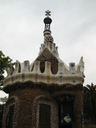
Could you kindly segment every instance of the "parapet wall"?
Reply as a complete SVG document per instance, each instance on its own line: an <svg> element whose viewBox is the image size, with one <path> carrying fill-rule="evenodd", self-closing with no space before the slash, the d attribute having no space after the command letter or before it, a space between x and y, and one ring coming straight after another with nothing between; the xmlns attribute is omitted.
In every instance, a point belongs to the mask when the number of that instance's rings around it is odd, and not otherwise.
<svg viewBox="0 0 96 128"><path fill-rule="evenodd" d="M56 74L53 74L51 70L51 62L47 61L45 61L45 68L43 74L40 70L40 61L36 60L34 61L34 65L29 65L29 61L25 61L25 62L21 64L18 60L16 63L15 69L12 67L11 66L9 70L8 68L8 75L4 81L3 84L5 88L8 84L9 85L19 82L21 83L22 82L32 81L33 82L37 82L41 83L40 82L49 84L53 84L52 83L60 85L65 84L77 85L78 84L83 84L84 80L84 75L82 69L83 67L82 62L83 64L83 60L81 60L79 64L75 66L75 63L70 63L68 68L63 64L65 63L58 63L58 67L57 67L58 69Z"/></svg>

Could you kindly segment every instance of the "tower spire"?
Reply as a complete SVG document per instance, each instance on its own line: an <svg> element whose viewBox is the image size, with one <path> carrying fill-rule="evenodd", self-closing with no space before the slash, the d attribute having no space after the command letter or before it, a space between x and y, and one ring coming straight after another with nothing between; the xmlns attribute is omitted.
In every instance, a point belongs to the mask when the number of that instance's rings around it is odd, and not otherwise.
<svg viewBox="0 0 96 128"><path fill-rule="evenodd" d="M51 16L50 12L51 13L52 12L48 10L46 11L45 12L45 16L47 16L47 17L44 18L45 27L44 32L44 37L47 33L48 34L50 35L51 33L50 29L50 25L52 21L52 20L49 16Z"/></svg>

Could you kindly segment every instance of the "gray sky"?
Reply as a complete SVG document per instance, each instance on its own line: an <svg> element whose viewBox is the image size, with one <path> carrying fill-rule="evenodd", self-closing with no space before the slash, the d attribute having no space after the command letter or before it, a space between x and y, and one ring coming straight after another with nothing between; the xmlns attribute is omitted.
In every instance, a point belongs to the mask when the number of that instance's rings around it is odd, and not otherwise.
<svg viewBox="0 0 96 128"><path fill-rule="evenodd" d="M92 84L96 84L96 0L0 0L0 50L7 56L8 56L13 59L13 61L19 60L21 63L26 60L29 60L31 64L38 55L40 46L44 39L43 35L44 25L43 20L45 16L45 11L50 9L51 13L52 22L51 27L52 35L54 39L54 44L55 42L58 47L60 59L61 58L68 66L70 62L74 62L77 64L82 56L83 56L85 64L85 80L84 85L94 83ZM0 91L0 97L5 96L5 94Z"/></svg>

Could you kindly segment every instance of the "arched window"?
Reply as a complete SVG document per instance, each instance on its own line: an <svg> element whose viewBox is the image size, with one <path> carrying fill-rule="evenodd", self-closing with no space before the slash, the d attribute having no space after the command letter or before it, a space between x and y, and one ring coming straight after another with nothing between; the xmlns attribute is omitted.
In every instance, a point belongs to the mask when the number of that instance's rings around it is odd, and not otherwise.
<svg viewBox="0 0 96 128"><path fill-rule="evenodd" d="M13 123L13 119L14 113L15 104L13 104L9 106L9 110L6 117L6 128L12 128Z"/></svg>
<svg viewBox="0 0 96 128"><path fill-rule="evenodd" d="M14 96L12 97L10 97L6 103L5 106L3 115L3 119L2 128L11 128L16 127L17 123L18 111L18 107L19 105L18 98Z"/></svg>
<svg viewBox="0 0 96 128"><path fill-rule="evenodd" d="M58 105L52 98L41 95L39 96L34 99L33 105L32 120L32 124L33 122L32 127L33 128L33 127L36 128L58 128Z"/></svg>

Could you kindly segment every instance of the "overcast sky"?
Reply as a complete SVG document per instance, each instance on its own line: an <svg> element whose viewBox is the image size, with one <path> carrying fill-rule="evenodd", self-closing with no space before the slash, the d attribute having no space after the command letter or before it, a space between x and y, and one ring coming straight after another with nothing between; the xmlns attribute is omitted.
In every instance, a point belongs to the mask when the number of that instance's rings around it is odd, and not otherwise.
<svg viewBox="0 0 96 128"><path fill-rule="evenodd" d="M55 42L58 47L59 55L62 60L63 60L68 66L70 62L75 62L77 65L82 55L83 56L85 64L85 80L84 85L94 83L92 84L96 84L96 0L0 0L0 50L7 56L8 56L13 59L13 63L17 60L21 62L21 63L26 60L29 60L31 64L38 55L41 43L43 43L44 39L43 35L44 25L43 20L45 17L45 11L50 9L51 13L52 22L51 27L52 35L54 39L54 44ZM0 91L0 97L5 96L5 94Z"/></svg>

